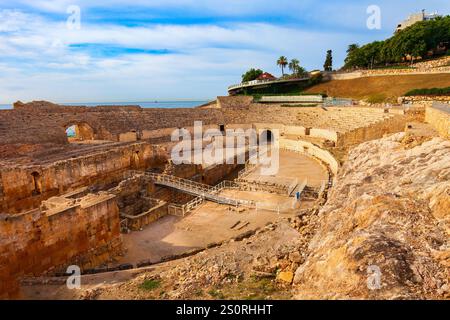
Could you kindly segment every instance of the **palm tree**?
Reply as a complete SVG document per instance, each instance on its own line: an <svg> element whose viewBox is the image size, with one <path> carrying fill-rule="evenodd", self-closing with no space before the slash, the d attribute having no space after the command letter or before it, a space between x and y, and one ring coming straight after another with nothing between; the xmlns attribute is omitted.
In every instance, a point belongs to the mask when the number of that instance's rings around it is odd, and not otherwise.
<svg viewBox="0 0 450 320"><path fill-rule="evenodd" d="M284 69L288 64L288 60L285 56L281 56L277 61L277 65L281 67L282 73L283 77L284 75Z"/></svg>
<svg viewBox="0 0 450 320"><path fill-rule="evenodd" d="M298 59L292 59L289 64L288 67L293 73L294 75L298 75L299 74L300 62Z"/></svg>

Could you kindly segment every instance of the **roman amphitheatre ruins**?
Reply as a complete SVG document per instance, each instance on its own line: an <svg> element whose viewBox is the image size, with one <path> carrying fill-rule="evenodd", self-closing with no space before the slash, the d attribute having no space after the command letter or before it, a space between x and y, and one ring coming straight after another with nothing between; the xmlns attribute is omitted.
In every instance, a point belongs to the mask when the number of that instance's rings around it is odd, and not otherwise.
<svg viewBox="0 0 450 320"><path fill-rule="evenodd" d="M408 97L408 104L371 105L354 100L353 105L339 106L327 105L303 106L256 102L248 96L226 96L202 107L186 109L145 109L138 106L102 106L92 107L64 106L42 101L14 104L13 110L0 110L0 297L31 299L169 299L260 298L285 299L450 298L450 220L450 106L448 97ZM277 131L281 170L270 176L261 175L258 164L174 164L171 158L173 130L183 128L192 132L194 121L202 121L204 128L223 132L236 129L255 129L260 138L274 139ZM66 285L67 266L78 265L82 270L81 290L69 290ZM372 288L366 282L374 265L381 273L380 287ZM339 81L358 81L354 79L337 79L321 85L336 93ZM75 137L68 137L65 130L75 127ZM146 290L145 283L153 284L154 289Z"/></svg>

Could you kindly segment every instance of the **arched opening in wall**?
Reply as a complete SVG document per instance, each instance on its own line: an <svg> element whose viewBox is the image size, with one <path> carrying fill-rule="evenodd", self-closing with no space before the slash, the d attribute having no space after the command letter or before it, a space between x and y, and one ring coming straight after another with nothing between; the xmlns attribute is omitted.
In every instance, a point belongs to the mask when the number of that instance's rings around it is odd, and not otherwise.
<svg viewBox="0 0 450 320"><path fill-rule="evenodd" d="M272 144L274 140L274 136L271 130L264 130L260 135L259 139L260 143L264 143L268 145Z"/></svg>
<svg viewBox="0 0 450 320"><path fill-rule="evenodd" d="M35 195L40 195L42 191L41 178L39 173L37 172L32 172L31 176L32 176L33 189L32 194Z"/></svg>
<svg viewBox="0 0 450 320"><path fill-rule="evenodd" d="M94 140L94 131L92 127L86 123L73 123L66 126L65 125L66 133L69 142L76 142Z"/></svg>
<svg viewBox="0 0 450 320"><path fill-rule="evenodd" d="M225 134L225 125L224 124L220 124L219 127L219 129L222 134Z"/></svg>

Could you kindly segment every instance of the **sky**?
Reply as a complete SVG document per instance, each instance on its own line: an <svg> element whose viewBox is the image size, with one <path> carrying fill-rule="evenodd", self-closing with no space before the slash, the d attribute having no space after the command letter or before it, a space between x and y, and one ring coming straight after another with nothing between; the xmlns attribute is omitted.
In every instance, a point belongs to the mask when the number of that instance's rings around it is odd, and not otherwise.
<svg viewBox="0 0 450 320"><path fill-rule="evenodd" d="M276 65L277 57L284 55L291 59L296 57L307 70L322 69L327 49L333 50L334 68L342 67L347 46L352 43L361 44L390 37L397 24L410 14L425 9L429 12L450 13L450 1L446 0L319 0L126 0L61 0L57 1L33 0L0 0L0 103L7 104L16 101L48 100L56 103L146 101L180 99L211 99L219 95L226 95L228 86L239 82L243 73L250 68L260 68L277 76L282 72ZM366 11L371 4L380 7L381 29L369 29L366 22L372 13Z"/></svg>

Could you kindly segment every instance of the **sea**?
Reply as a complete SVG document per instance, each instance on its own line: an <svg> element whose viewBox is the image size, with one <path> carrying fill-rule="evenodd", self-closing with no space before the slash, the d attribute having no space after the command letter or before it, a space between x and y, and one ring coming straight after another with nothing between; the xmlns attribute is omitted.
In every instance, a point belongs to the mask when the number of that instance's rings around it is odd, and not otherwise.
<svg viewBox="0 0 450 320"><path fill-rule="evenodd" d="M106 102L84 103L61 103L61 105L84 106L96 106L100 105L104 106L113 105L138 105L144 108L193 108L207 103L211 100L154 100L156 101L134 102ZM13 109L12 104L0 104L0 110Z"/></svg>

